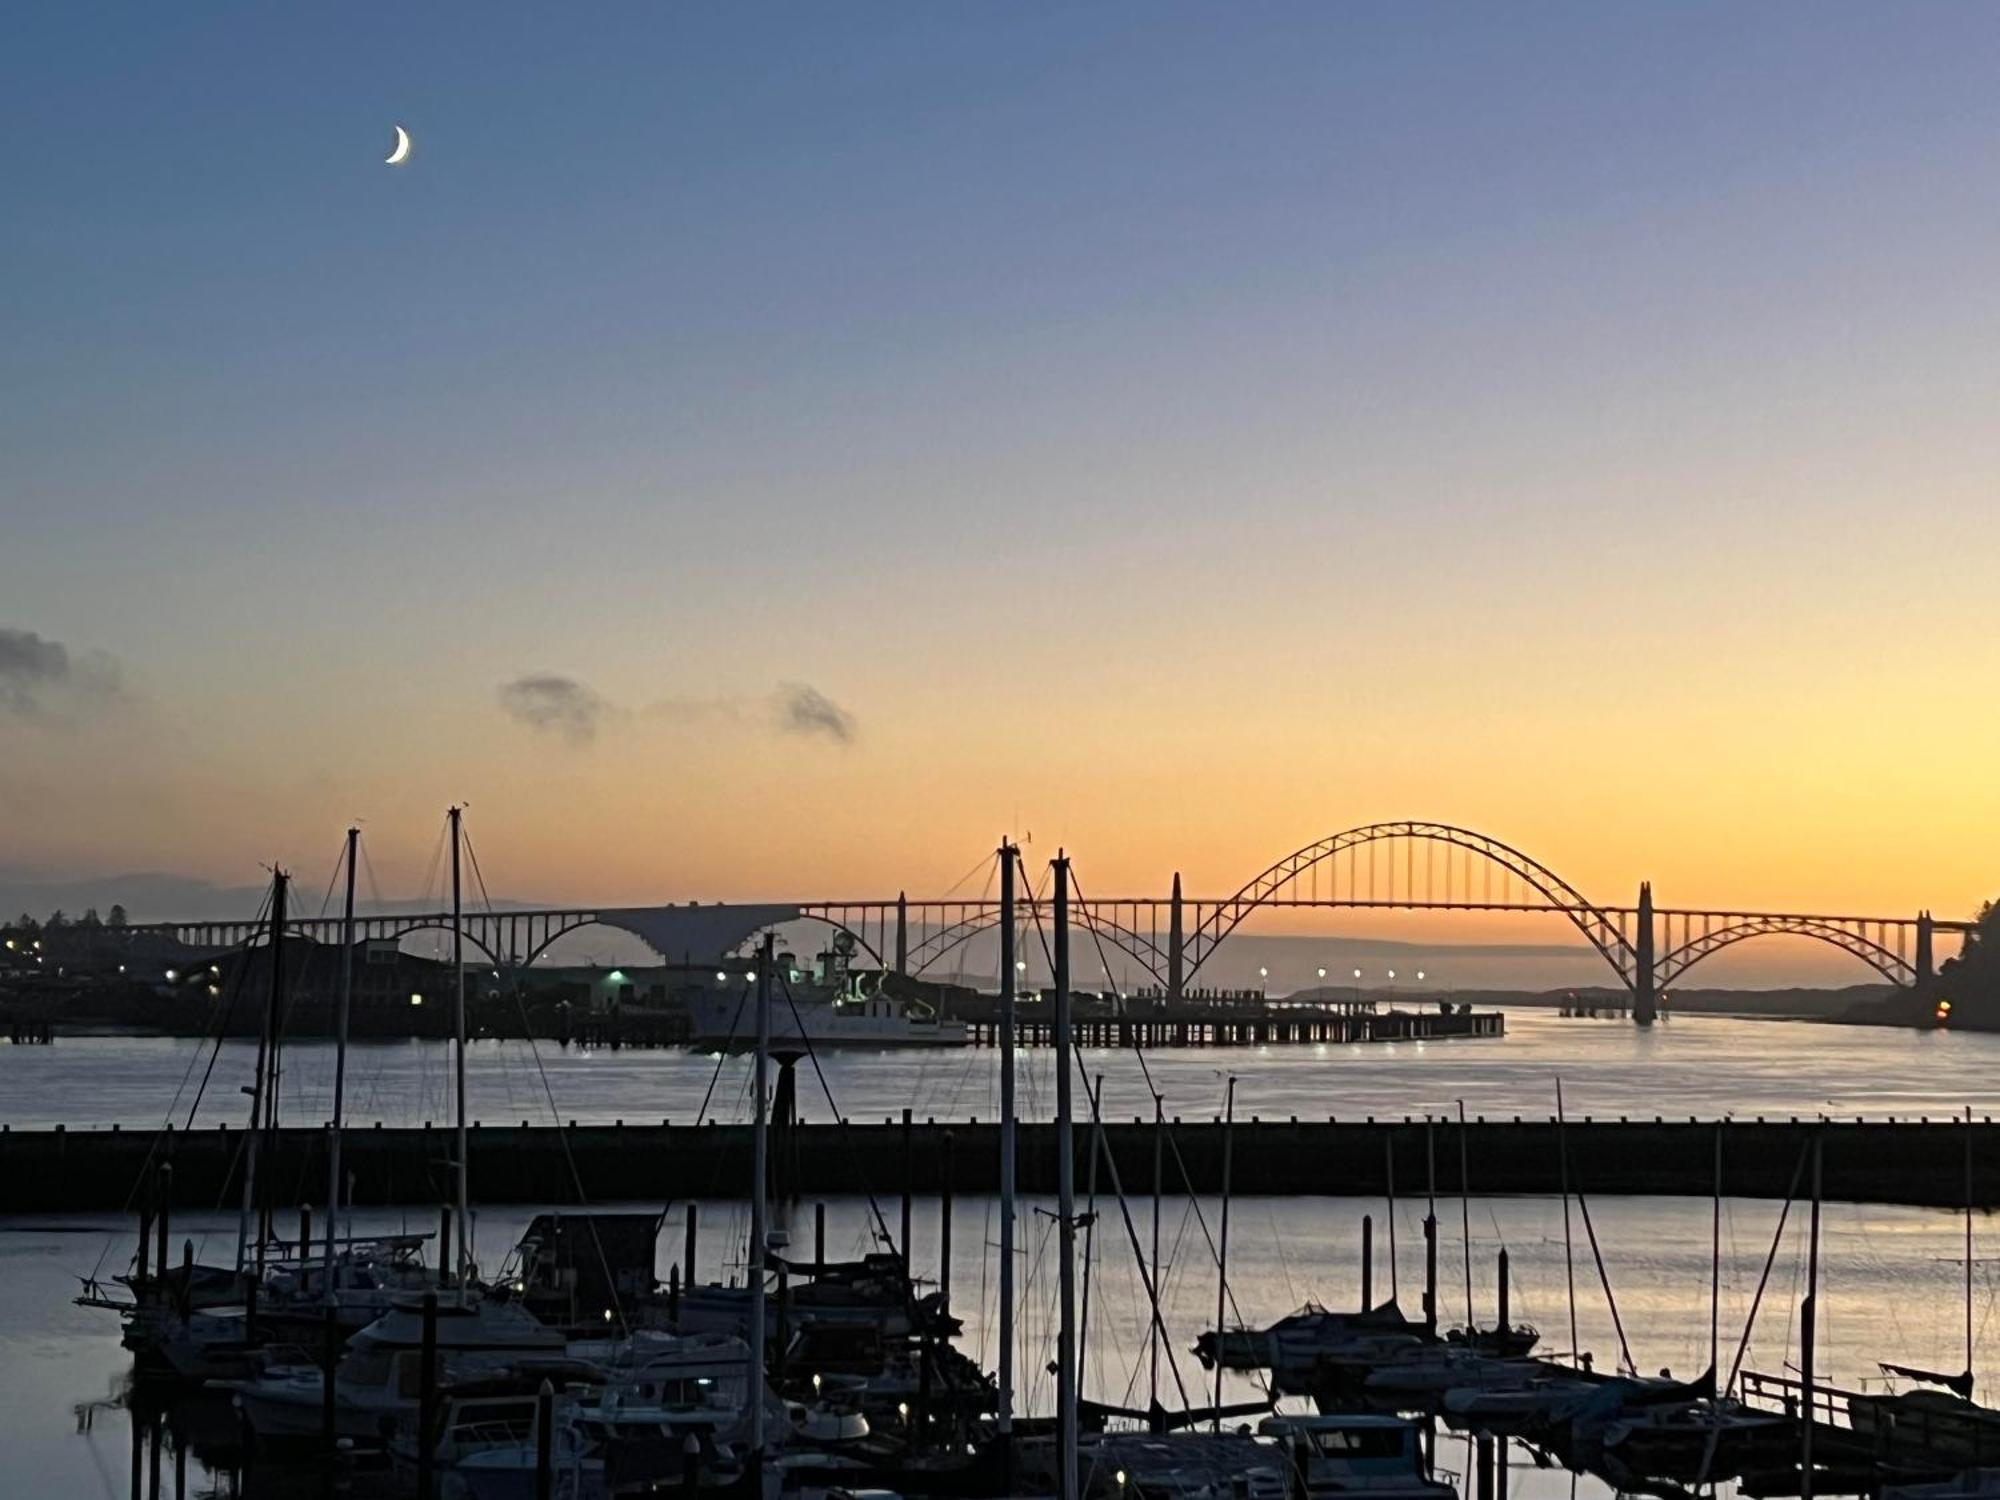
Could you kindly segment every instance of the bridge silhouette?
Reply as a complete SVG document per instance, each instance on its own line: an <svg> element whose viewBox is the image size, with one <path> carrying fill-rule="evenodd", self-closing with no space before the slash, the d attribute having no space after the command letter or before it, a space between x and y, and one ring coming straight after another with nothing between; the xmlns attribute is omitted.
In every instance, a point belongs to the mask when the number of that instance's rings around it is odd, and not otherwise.
<svg viewBox="0 0 2000 1500"><path fill-rule="evenodd" d="M1178 999L1221 945L1256 912L1281 909L1486 911L1558 914L1569 921L1618 976L1641 1026L1656 1020L1661 995L1698 963L1740 942L1778 934L1813 939L1849 953L1893 984L1907 986L1933 978L1936 933L1970 931L1972 922L1935 918L1927 909L1904 917L1655 906L1649 882L1641 882L1634 905L1594 903L1546 865L1493 837L1442 822L1397 821L1358 826L1293 851L1223 898L1185 897L1178 872L1166 897L1073 895L1072 920L1095 939L1129 956L1169 998ZM666 957L710 961L723 951L684 947L674 934L727 932L733 914L742 930L808 919L846 932L880 967L922 978L1000 920L998 898L895 898L802 901L754 906L583 907L466 912L464 937L495 969L526 969L565 936L596 925L635 933ZM264 930L259 920L164 922L140 926L198 949L226 949L253 942ZM432 911L356 916L356 939L385 940L451 927L451 914ZM327 943L340 941L341 921L323 917L289 921L287 931ZM1021 898L1026 918L1039 921L1043 904L1031 894Z"/></svg>

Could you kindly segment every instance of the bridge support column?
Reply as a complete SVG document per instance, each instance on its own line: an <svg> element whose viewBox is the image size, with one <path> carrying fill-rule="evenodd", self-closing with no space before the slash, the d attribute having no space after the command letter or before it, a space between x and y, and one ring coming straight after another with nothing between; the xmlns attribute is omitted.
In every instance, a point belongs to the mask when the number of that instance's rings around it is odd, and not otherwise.
<svg viewBox="0 0 2000 1500"><path fill-rule="evenodd" d="M1917 920L1914 967L1916 984L1920 986L1927 984L1935 978L1934 945L1934 922L1931 913L1927 910L1919 913Z"/></svg>
<svg viewBox="0 0 2000 1500"><path fill-rule="evenodd" d="M1182 884L1180 872L1175 872L1173 877L1170 910L1167 990L1169 1001L1178 1002L1182 997L1184 978L1184 938Z"/></svg>
<svg viewBox="0 0 2000 1500"><path fill-rule="evenodd" d="M1640 887L1634 948L1635 959L1633 980L1634 1020L1641 1027L1651 1026L1657 1018L1656 976L1653 903L1650 882L1642 882Z"/></svg>
<svg viewBox="0 0 2000 1500"><path fill-rule="evenodd" d="M908 920L907 897L905 892L899 892L896 907L896 926L894 960L894 970L899 975L906 975L908 971Z"/></svg>

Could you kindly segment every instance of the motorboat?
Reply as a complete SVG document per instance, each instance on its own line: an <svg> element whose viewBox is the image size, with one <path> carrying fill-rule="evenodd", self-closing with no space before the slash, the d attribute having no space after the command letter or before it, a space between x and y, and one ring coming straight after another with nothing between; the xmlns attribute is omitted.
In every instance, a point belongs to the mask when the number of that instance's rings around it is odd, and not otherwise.
<svg viewBox="0 0 2000 1500"><path fill-rule="evenodd" d="M401 1302L354 1335L333 1372L335 1436L370 1442L386 1441L398 1424L416 1413L422 1382L423 1311L414 1300ZM436 1308L435 1339L441 1384L499 1371L527 1357L561 1355L566 1347L561 1333L538 1321L515 1300L469 1291ZM325 1374L317 1364L278 1356L251 1378L224 1382L254 1434L263 1439L317 1437L322 1433Z"/></svg>
<svg viewBox="0 0 2000 1500"><path fill-rule="evenodd" d="M1346 1356L1360 1346L1380 1348L1402 1344L1413 1346L1430 1341L1422 1323L1408 1319L1393 1300L1360 1312L1336 1312L1311 1302L1263 1329L1220 1329L1200 1334L1192 1350L1205 1369L1251 1370L1268 1368L1278 1372L1311 1370L1328 1359Z"/></svg>

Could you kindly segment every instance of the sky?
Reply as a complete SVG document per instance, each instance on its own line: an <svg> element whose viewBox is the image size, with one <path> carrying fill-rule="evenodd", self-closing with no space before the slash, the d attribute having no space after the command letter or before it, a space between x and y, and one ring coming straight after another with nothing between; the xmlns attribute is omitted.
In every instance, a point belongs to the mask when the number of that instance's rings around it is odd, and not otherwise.
<svg viewBox="0 0 2000 1500"><path fill-rule="evenodd" d="M9 876L52 880L156 869L237 887L274 859L319 873L358 817L386 894L423 886L446 804L463 801L492 884L549 902L789 897L944 891L1009 831L1070 849L1096 891L1225 893L1294 847L1383 818L1436 818L1508 839L1601 901L1630 901L1645 877L1663 904L1961 915L1995 892L2000 425L2000 12L1986 6L1246 4L14 7L0 22L0 819ZM1475 942L1512 930L1458 917L1432 930Z"/></svg>

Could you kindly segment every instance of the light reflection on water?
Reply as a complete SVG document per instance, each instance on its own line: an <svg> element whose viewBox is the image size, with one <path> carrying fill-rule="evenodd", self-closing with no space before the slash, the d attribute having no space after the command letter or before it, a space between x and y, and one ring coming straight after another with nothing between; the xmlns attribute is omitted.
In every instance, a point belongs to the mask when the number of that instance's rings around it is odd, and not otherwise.
<svg viewBox="0 0 2000 1500"><path fill-rule="evenodd" d="M1626 1021L1564 1019L1544 1011L1513 1011L1504 1039L1354 1046L1158 1049L1139 1060L1130 1050L1085 1051L1084 1066L1104 1076L1108 1116L1151 1115L1150 1077L1172 1112L1194 1119L1220 1110L1224 1071L1237 1075L1239 1113L1273 1118L1444 1113L1463 1100L1472 1115L1547 1117L1559 1074L1572 1112L1601 1116L1949 1116L1969 1104L1981 1115L2000 1111L2000 1036L1685 1016L1643 1032ZM487 1041L469 1050L469 1112L487 1121L692 1119L704 1102L722 1119L743 1118L749 1064L670 1050L589 1050ZM208 1064L208 1049L191 1040L120 1037L60 1040L51 1047L0 1047L0 1120L13 1126L151 1126L185 1119ZM997 1115L997 1052L967 1049L823 1053L820 1065L843 1112L865 1120L913 1108L919 1119ZM450 1118L451 1050L442 1042L357 1044L350 1056L349 1119L398 1125ZM283 1098L286 1118L317 1123L330 1111L332 1047L316 1042L287 1048ZM201 1096L200 1122L238 1122L254 1061L254 1042L226 1044ZM1052 1053L1024 1052L1020 1098L1024 1116L1047 1118L1053 1110ZM831 1116L817 1080L801 1075L799 1105L808 1119Z"/></svg>
<svg viewBox="0 0 2000 1500"><path fill-rule="evenodd" d="M132 1226L102 1215L62 1221L0 1220L0 1442L16 1494L128 1494L131 1433L122 1409L98 1410L88 1433L78 1433L77 1408L116 1391L126 1364L113 1316L72 1306L77 1274L122 1269L132 1252ZM1829 1205L1823 1226L1821 1370L1837 1385L1872 1384L1878 1358L1949 1371L1963 1367L1962 1220L1944 1211ZM1692 1377L1708 1362L1710 1203L1692 1199L1602 1199L1591 1210L1635 1365ZM1386 1220L1381 1200L1242 1198L1231 1206L1231 1292L1244 1320L1259 1325L1312 1298L1343 1307L1359 1301L1360 1215L1375 1215L1378 1296L1389 1291ZM1484 1320L1492 1317L1497 1249L1510 1251L1514 1315L1541 1327L1548 1350L1568 1348L1562 1213L1559 1199L1473 1199L1472 1304ZM1106 1199L1096 1232L1085 1357L1088 1394L1114 1404L1145 1405L1148 1371L1145 1298L1116 1203ZM1215 1268L1190 1205L1170 1196L1162 1209L1163 1298L1173 1357L1162 1361L1162 1402L1176 1407L1182 1382L1196 1405L1212 1392L1186 1349L1213 1317ZM1052 1204L1023 1202L1018 1366L1024 1403L1045 1412L1053 1398L1045 1368L1055 1333ZM961 1197L954 1225L953 1306L967 1327L960 1345L990 1369L995 1362L995 1202ZM1777 1203L1725 1203L1721 1311L1722 1367L1730 1365L1780 1211ZM1745 1364L1775 1374L1796 1358L1806 1214L1792 1214ZM1575 1251L1578 1336L1602 1369L1617 1362L1618 1339L1579 1221ZM1981 1220L1975 1270L1975 1363L1983 1390L2000 1383L2000 1349L1991 1335L1995 1280L1986 1245L2000 1231ZM705 1278L738 1271L746 1222L740 1203L703 1205L700 1264ZM1464 1249L1457 1200L1439 1199L1441 1301L1446 1319L1464 1315ZM1401 1299L1414 1310L1421 1284L1423 1202L1403 1201L1398 1212ZM869 1206L851 1198L829 1204L828 1254L838 1257L868 1248ZM534 1210L494 1208L477 1215L477 1248L490 1267L516 1239ZM1516 1449L1512 1492L1541 1500L1569 1494L1569 1475L1534 1470ZM921 1274L935 1275L937 1207L929 1201L916 1206L914 1256ZM177 1228L225 1256L233 1244L233 1218L190 1215ZM429 1227L423 1215L380 1211L358 1215L361 1230ZM661 1233L660 1271L681 1255L681 1209L671 1208ZM1150 1243L1150 1200L1129 1203L1138 1242ZM1440 1464L1470 1474L1455 1438L1440 1438ZM810 1253L812 1215L801 1212L794 1226L795 1254ZM1230 1376L1224 1399L1255 1397L1254 1382ZM163 1459L164 1494L174 1494L172 1445ZM190 1493L206 1486L199 1462L191 1468ZM899 1207L885 1198L879 1208L892 1227ZM1218 1203L1201 1204L1212 1233ZM1604 1494L1586 1479L1579 1493Z"/></svg>

